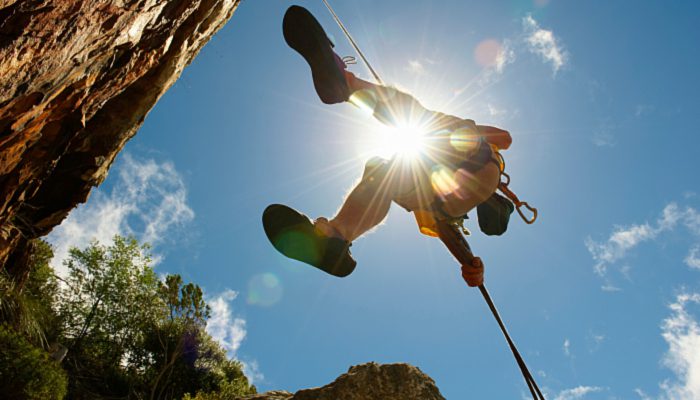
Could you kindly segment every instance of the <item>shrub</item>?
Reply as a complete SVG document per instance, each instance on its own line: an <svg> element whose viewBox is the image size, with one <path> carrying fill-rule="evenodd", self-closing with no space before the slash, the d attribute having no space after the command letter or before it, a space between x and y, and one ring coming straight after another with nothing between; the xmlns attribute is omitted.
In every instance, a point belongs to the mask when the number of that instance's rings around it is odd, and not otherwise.
<svg viewBox="0 0 700 400"><path fill-rule="evenodd" d="M6 399L63 399L66 394L67 386L67 377L60 365L51 359L46 351L31 344L27 339L7 325L0 325L0 391Z"/></svg>

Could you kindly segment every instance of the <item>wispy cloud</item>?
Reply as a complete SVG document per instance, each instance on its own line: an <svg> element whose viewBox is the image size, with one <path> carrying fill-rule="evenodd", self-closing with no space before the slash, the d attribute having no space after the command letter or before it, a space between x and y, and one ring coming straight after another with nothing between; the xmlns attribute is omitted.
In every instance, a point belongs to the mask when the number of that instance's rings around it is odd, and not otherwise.
<svg viewBox="0 0 700 400"><path fill-rule="evenodd" d="M654 109L654 106L644 104L640 104L635 107L635 116L639 118L640 117L647 114L651 113Z"/></svg>
<svg viewBox="0 0 700 400"><path fill-rule="evenodd" d="M621 260L633 249L641 243L656 239L661 234L673 230L681 224L696 235L700 235L700 215L697 210L691 207L680 208L676 203L670 203L664 209L655 223L645 223L626 226L617 226L606 241L602 242L595 241L589 237L585 240L585 244L595 262L594 269L595 273L606 279L603 290L610 291L616 291L620 289L612 284L607 278L609 266ZM700 249L697 245L691 248L685 262L690 268L700 268L700 262L697 258ZM630 272L631 266L627 264L620 267L620 272L627 280L631 280Z"/></svg>
<svg viewBox="0 0 700 400"><path fill-rule="evenodd" d="M639 388L635 388L634 392L638 395L641 400L652 400L652 398L646 394L643 390Z"/></svg>
<svg viewBox="0 0 700 400"><path fill-rule="evenodd" d="M614 126L608 122L601 122L598 127L593 134L592 141L595 146L602 147L614 147L616 143L615 137L613 134Z"/></svg>
<svg viewBox="0 0 700 400"><path fill-rule="evenodd" d="M564 390L555 396L554 400L573 400L582 399L588 394L602 391L605 390L601 387L593 386L579 386L574 388Z"/></svg>
<svg viewBox="0 0 700 400"><path fill-rule="evenodd" d="M495 58L494 67L495 71L500 74L504 72L506 66L513 63L516 58L515 52L509 40L502 40L500 48Z"/></svg>
<svg viewBox="0 0 700 400"><path fill-rule="evenodd" d="M492 117L497 117L505 115L508 112L504 109L499 108L491 103L487 103L487 107L489 115Z"/></svg>
<svg viewBox="0 0 700 400"><path fill-rule="evenodd" d="M589 332L586 338L587 346L589 353L593 353L599 350L606 338L603 334L593 332Z"/></svg>
<svg viewBox="0 0 700 400"><path fill-rule="evenodd" d="M85 247L91 240L95 239L102 243L110 243L115 234L136 236L140 241L156 246L166 241L175 229L180 229L194 218L194 213L187 203L187 190L184 181L171 162L160 163L152 159L139 160L126 153L117 165L116 172L118 177L110 191L99 189L94 190L88 202L75 208L65 220L48 235L47 240L54 246L54 258L51 263L59 275L66 273L63 263L71 247Z"/></svg>
<svg viewBox="0 0 700 400"><path fill-rule="evenodd" d="M409 60L406 69L410 72L417 75L423 75L427 72L424 65L421 61L417 60Z"/></svg>
<svg viewBox="0 0 700 400"><path fill-rule="evenodd" d="M560 40L554 35L553 31L541 28L538 22L531 15L527 15L523 20L523 25L526 35L525 41L530 52L539 56L546 62L550 64L555 74L568 63L569 55L563 47Z"/></svg>
<svg viewBox="0 0 700 400"><path fill-rule="evenodd" d="M206 298L211 310L211 315L207 323L206 330L227 352L230 357L237 358L243 366L245 374L251 382L258 382L264 379L256 360L243 360L239 358L238 351L247 335L247 325L245 319L234 315L233 310L232 303L238 296L238 292L228 289L223 292L215 296Z"/></svg>
<svg viewBox="0 0 700 400"><path fill-rule="evenodd" d="M564 341L562 348L564 353L567 357L570 357L571 355L571 344L569 339L567 337Z"/></svg>
<svg viewBox="0 0 700 400"><path fill-rule="evenodd" d="M700 398L700 326L697 318L688 311L688 306L700 304L700 293L685 293L677 296L676 301L670 305L671 315L662 322L662 336L670 348L663 358L663 364L674 372L676 376L675 380L667 380L661 383L663 394L662 398L678 400L691 400Z"/></svg>
<svg viewBox="0 0 700 400"><path fill-rule="evenodd" d="M586 239L585 243L588 250L596 262L594 269L597 274L601 276L605 275L609 265L624 257L628 251L637 246L639 243L653 239L657 236L660 230L646 223L641 225L634 225L626 227L617 227L607 241L601 243L593 241L590 237Z"/></svg>
<svg viewBox="0 0 700 400"><path fill-rule="evenodd" d="M412 59L408 60L406 65L405 70L413 74L418 75L430 75L430 67L436 65L440 63L439 61L428 57L418 57L420 58Z"/></svg>
<svg viewBox="0 0 700 400"><path fill-rule="evenodd" d="M691 268L700 270L700 255L699 257L700 250L700 246L698 245L694 245L690 250L688 255L684 260L685 263Z"/></svg>
<svg viewBox="0 0 700 400"><path fill-rule="evenodd" d="M486 39L479 43L474 50L474 57L476 61L482 68L478 74L470 79L467 83L452 92L455 97L462 95L464 93L470 93L472 97L482 93L485 87L492 85L498 82L503 74L507 66L516 61L516 53L510 40L506 39L500 41L495 39Z"/></svg>

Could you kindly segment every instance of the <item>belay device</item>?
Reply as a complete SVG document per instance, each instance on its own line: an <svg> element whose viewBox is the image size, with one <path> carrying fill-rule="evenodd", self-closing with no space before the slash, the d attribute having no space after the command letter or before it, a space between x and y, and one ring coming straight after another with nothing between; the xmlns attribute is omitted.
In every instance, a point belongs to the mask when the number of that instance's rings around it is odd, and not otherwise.
<svg viewBox="0 0 700 400"><path fill-rule="evenodd" d="M421 232L429 236L439 237L460 264L463 279L471 287L478 287L498 324L520 369L533 398L537 400L545 400L543 395L511 338L483 282L484 265L479 257L474 256L464 236L463 217L449 220L433 218L430 212L414 212ZM502 178L497 188L505 197L495 193L485 202L477 208L480 227L484 233L499 235L505 232L510 214L515 209L527 224L534 223L538 215L537 209L522 201L509 189L510 177L505 171L505 163L497 148L493 148L498 157L501 178L506 177L504 182ZM384 83L371 66L366 58L327 0L322 0L329 11L351 44L363 61L377 82ZM532 214L532 218L527 218L521 208L526 207ZM485 220L482 225L482 214Z"/></svg>

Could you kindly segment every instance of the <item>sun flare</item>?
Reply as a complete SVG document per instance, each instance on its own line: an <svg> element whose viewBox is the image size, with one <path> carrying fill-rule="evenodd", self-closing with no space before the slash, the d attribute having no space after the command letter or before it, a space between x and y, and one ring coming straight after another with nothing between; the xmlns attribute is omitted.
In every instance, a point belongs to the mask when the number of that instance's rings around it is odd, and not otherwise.
<svg viewBox="0 0 700 400"><path fill-rule="evenodd" d="M420 126L409 124L393 127L382 125L377 131L375 136L376 140L373 147L377 155L385 158L389 158L397 156L407 158L416 158L424 152L426 139L426 130Z"/></svg>

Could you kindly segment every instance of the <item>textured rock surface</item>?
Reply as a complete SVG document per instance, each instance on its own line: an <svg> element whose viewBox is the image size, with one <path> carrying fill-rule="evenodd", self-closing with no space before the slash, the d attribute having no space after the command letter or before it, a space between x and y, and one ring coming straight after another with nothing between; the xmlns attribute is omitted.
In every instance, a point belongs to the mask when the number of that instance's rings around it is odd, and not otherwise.
<svg viewBox="0 0 700 400"><path fill-rule="evenodd" d="M351 367L348 372L338 377L334 382L319 388L301 390L293 394L286 392L275 391L244 398L246 400L444 400L433 380L417 368L407 364L390 364L382 365L374 363L365 364Z"/></svg>
<svg viewBox="0 0 700 400"><path fill-rule="evenodd" d="M175 81L212 35L228 21L240 0L0 0L0 263L10 270L19 268L29 239L45 235L65 218L70 210L87 199L91 189L103 181L112 162L127 140L133 136L156 101Z"/></svg>

